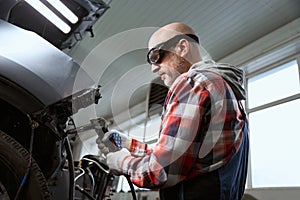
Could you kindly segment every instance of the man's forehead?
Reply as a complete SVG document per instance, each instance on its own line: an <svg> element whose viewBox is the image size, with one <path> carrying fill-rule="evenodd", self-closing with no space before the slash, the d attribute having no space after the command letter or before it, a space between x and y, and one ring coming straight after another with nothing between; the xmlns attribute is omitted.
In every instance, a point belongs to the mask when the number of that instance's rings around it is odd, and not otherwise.
<svg viewBox="0 0 300 200"><path fill-rule="evenodd" d="M164 29L162 28L153 33L149 40L148 44L148 48L150 49L164 42L165 42L171 38L172 38L177 35L183 34L183 33L176 31L168 29Z"/></svg>

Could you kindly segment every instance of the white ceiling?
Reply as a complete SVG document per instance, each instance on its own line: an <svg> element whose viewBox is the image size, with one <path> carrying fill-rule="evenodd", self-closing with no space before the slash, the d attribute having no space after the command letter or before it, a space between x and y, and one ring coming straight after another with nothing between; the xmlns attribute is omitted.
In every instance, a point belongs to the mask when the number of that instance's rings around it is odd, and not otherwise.
<svg viewBox="0 0 300 200"><path fill-rule="evenodd" d="M145 103L149 82L157 76L152 74L149 67L146 63L145 55L147 51L147 40L155 28L171 22L178 21L186 23L194 28L199 34L202 45L209 53L214 60L219 60L295 19L300 17L300 0L180 0L112 0L110 4L110 8L99 20L93 28L95 36L92 38L88 36L73 48L64 52L70 55L87 70L102 87L101 91L103 96L99 104L96 108L98 116L109 118L141 102ZM145 111L142 107L141 111Z"/></svg>

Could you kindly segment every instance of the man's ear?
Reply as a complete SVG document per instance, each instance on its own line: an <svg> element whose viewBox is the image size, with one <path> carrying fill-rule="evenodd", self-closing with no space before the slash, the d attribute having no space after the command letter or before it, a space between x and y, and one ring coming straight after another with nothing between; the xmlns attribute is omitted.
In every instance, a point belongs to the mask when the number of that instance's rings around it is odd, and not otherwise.
<svg viewBox="0 0 300 200"><path fill-rule="evenodd" d="M189 40L183 39L181 39L178 44L177 46L178 48L178 55L182 57L186 57L186 56L190 50L190 45L188 41Z"/></svg>

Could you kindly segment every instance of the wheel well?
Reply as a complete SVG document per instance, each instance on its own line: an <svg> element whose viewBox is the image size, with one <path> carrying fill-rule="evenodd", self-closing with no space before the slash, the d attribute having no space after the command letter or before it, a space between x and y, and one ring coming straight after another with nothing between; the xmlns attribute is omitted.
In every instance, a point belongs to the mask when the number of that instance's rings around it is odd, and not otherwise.
<svg viewBox="0 0 300 200"><path fill-rule="evenodd" d="M0 100L0 108L1 112L0 119L0 129L17 140L20 143L27 149L28 149L29 139L30 133L29 118L23 113L11 105L7 102L1 99Z"/></svg>
<svg viewBox="0 0 300 200"><path fill-rule="evenodd" d="M48 128L40 124L34 131L33 156L36 161L40 167L46 178L52 175L53 172L60 166L62 161L61 154L62 148L61 141L58 141L52 131ZM12 137L22 145L25 149L29 149L30 138L31 132L31 128L29 124L29 117L24 113L16 108L12 105L5 101L0 98L0 108L1 112L0 119L0 130L1 130Z"/></svg>

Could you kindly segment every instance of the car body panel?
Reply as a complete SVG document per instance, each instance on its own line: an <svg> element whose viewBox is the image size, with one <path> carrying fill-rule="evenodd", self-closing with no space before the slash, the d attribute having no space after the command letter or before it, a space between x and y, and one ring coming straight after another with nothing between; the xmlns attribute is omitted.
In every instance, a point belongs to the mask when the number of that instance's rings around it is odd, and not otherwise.
<svg viewBox="0 0 300 200"><path fill-rule="evenodd" d="M79 91L94 86L93 80L80 67L75 61L70 57L36 34L17 27L0 19L0 75L10 80L12 80L27 91L29 91L46 106L50 105Z"/></svg>

